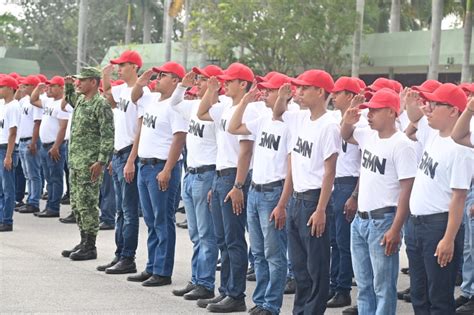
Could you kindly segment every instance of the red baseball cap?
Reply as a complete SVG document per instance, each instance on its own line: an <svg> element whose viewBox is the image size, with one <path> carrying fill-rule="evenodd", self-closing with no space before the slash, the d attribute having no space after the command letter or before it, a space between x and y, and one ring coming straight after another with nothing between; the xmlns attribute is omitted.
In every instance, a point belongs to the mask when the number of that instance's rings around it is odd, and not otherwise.
<svg viewBox="0 0 474 315"><path fill-rule="evenodd" d="M38 74L36 75L38 79L39 79L41 83L44 83L48 80L46 76L42 74Z"/></svg>
<svg viewBox="0 0 474 315"><path fill-rule="evenodd" d="M348 91L356 94L360 94L361 88L357 80L354 78L343 76L334 82L334 86L332 90L333 93L343 91Z"/></svg>
<svg viewBox="0 0 474 315"><path fill-rule="evenodd" d="M253 82L254 78L254 75L252 70L247 66L243 64L239 63L233 63L223 72L225 73L216 77L219 78L217 79L226 81L238 79L243 81L252 82Z"/></svg>
<svg viewBox="0 0 474 315"><path fill-rule="evenodd" d="M122 53L118 58L110 60L110 63L115 64L129 63L137 65L140 69L142 66L142 59L139 53L135 51L131 50L127 50Z"/></svg>
<svg viewBox="0 0 474 315"><path fill-rule="evenodd" d="M8 75L10 76L16 80L17 80L22 77L17 73L15 72L13 72Z"/></svg>
<svg viewBox="0 0 474 315"><path fill-rule="evenodd" d="M153 80L146 86L148 87L150 91L154 91L155 88L157 83L157 80Z"/></svg>
<svg viewBox="0 0 474 315"><path fill-rule="evenodd" d="M21 85L31 85L35 87L40 83L41 83L40 79L37 76L33 75L28 75L27 77L23 78L20 82Z"/></svg>
<svg viewBox="0 0 474 315"><path fill-rule="evenodd" d="M376 79L372 84L366 87L366 91L372 92L376 92L381 89L384 88L388 88L396 92L396 89L393 81L389 79L381 77L381 78Z"/></svg>
<svg viewBox="0 0 474 315"><path fill-rule="evenodd" d="M403 85L399 82L395 80L391 80L392 82L393 87L395 92L400 93L401 93L403 89Z"/></svg>
<svg viewBox="0 0 474 315"><path fill-rule="evenodd" d="M125 84L125 81L120 79L114 81L110 84L113 86L115 86L122 85L124 82Z"/></svg>
<svg viewBox="0 0 474 315"><path fill-rule="evenodd" d="M53 85L64 86L65 82L63 77L59 76L55 76L45 82L45 83L49 85Z"/></svg>
<svg viewBox="0 0 474 315"><path fill-rule="evenodd" d="M291 84L298 86L314 86L319 88L323 88L326 92L331 93L334 87L334 82L330 74L325 71L313 69L314 70L308 70L303 73L296 78L291 80Z"/></svg>
<svg viewBox="0 0 474 315"><path fill-rule="evenodd" d="M6 75L0 78L0 87L5 86L10 88L14 90L17 90L18 88L18 84L17 80L13 77L9 75Z"/></svg>
<svg viewBox="0 0 474 315"><path fill-rule="evenodd" d="M194 73L205 76L205 77L209 78L213 76L218 76L223 74L224 72L221 68L215 65L209 65L201 69L197 67L193 67L192 70Z"/></svg>
<svg viewBox="0 0 474 315"><path fill-rule="evenodd" d="M255 80L258 82L256 83L265 82L271 79L272 77L273 76L279 72L276 71L270 71L272 72L268 72L265 76L255 76Z"/></svg>
<svg viewBox="0 0 474 315"><path fill-rule="evenodd" d="M193 86L193 87L185 92L185 94L187 94L195 96L197 95L197 86Z"/></svg>
<svg viewBox="0 0 474 315"><path fill-rule="evenodd" d="M390 108L394 110L398 115L400 111L400 97L396 92L391 89L387 88L382 88L373 94L373 95L369 102L366 102L358 106L360 109L371 108Z"/></svg>
<svg viewBox="0 0 474 315"><path fill-rule="evenodd" d="M166 62L166 63L159 67L153 67L153 71L159 73L163 72L168 73L172 73L176 75L181 79L184 77L186 72L184 67L178 63L174 62Z"/></svg>
<svg viewBox="0 0 474 315"><path fill-rule="evenodd" d="M358 83L361 89L365 89L367 87L365 83L362 79L354 77L353 79L355 79Z"/></svg>
<svg viewBox="0 0 474 315"><path fill-rule="evenodd" d="M431 93L435 91L441 84L439 81L435 80L425 80L421 85L417 86L412 86L411 89L417 91L422 92L426 92Z"/></svg>
<svg viewBox="0 0 474 315"><path fill-rule="evenodd" d="M467 103L467 97L464 91L459 87L451 83L446 83L439 86L435 91L431 93L425 92L420 92L420 95L429 101L441 103L450 105L459 109L461 112L465 110Z"/></svg>
<svg viewBox="0 0 474 315"><path fill-rule="evenodd" d="M257 88L260 89L279 89L283 84L291 82L291 78L283 74L276 72L274 72L270 79L266 81L261 82L257 84Z"/></svg>
<svg viewBox="0 0 474 315"><path fill-rule="evenodd" d="M462 83L459 86L466 94L468 97L470 93L474 93L474 83Z"/></svg>

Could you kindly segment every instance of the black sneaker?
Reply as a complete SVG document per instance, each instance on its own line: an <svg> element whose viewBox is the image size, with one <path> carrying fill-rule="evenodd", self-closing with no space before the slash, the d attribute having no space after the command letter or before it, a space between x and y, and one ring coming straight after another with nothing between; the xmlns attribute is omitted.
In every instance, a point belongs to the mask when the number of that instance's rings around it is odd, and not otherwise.
<svg viewBox="0 0 474 315"><path fill-rule="evenodd" d="M190 282L188 282L186 286L184 288L180 289L176 289L172 290L172 294L176 296L183 296L187 293L192 291L196 286Z"/></svg>
<svg viewBox="0 0 474 315"><path fill-rule="evenodd" d="M397 292L397 298L400 300L404 300L404 295L406 294L410 294L410 287L407 288L407 289L400 291Z"/></svg>
<svg viewBox="0 0 474 315"><path fill-rule="evenodd" d="M45 192L41 197L42 200L48 200L48 192Z"/></svg>
<svg viewBox="0 0 474 315"><path fill-rule="evenodd" d="M260 311L264 309L262 307L258 305L254 305L251 309L248 310L249 315L254 315L259 314Z"/></svg>
<svg viewBox="0 0 474 315"><path fill-rule="evenodd" d="M294 278L287 278L286 285L285 284L284 294L295 294L296 290L296 282Z"/></svg>
<svg viewBox="0 0 474 315"><path fill-rule="evenodd" d="M342 312L343 315L358 315L358 308L356 304L355 306L354 306L347 308L344 310Z"/></svg>
<svg viewBox="0 0 474 315"><path fill-rule="evenodd" d="M459 296L459 297L455 299L455 307L456 309L470 301L470 299L462 295Z"/></svg>
<svg viewBox="0 0 474 315"><path fill-rule="evenodd" d="M130 257L122 257L114 266L108 267L110 268L105 269L105 273L108 274L119 274L136 273L137 271L135 262L134 258Z"/></svg>
<svg viewBox="0 0 474 315"><path fill-rule="evenodd" d="M223 295L220 295L213 298L207 299L201 299L197 300L197 306L201 308L206 308L208 305L215 304L223 300L227 296Z"/></svg>
<svg viewBox="0 0 474 315"><path fill-rule="evenodd" d="M14 211L19 211L19 209L23 207L24 205L25 207L25 203L22 201L18 202L15 203Z"/></svg>
<svg viewBox="0 0 474 315"><path fill-rule="evenodd" d="M223 313L238 312L242 312L246 311L246 308L245 299L235 299L231 297L228 296L219 302L214 304L209 304L206 309L210 312L215 313Z"/></svg>
<svg viewBox="0 0 474 315"><path fill-rule="evenodd" d="M256 274L254 273L250 273L252 274L247 274L246 277L247 281L255 282L256 280Z"/></svg>
<svg viewBox="0 0 474 315"><path fill-rule="evenodd" d="M197 285L193 290L187 293L183 296L185 300L191 300L208 299L212 298L215 296L213 291L207 289L203 286L199 285Z"/></svg>
<svg viewBox="0 0 474 315"><path fill-rule="evenodd" d="M474 314L474 297L471 297L468 302L456 309L456 315L470 315Z"/></svg>
<svg viewBox="0 0 474 315"><path fill-rule="evenodd" d="M69 205L70 203L70 198L69 194L65 194L62 198L60 202L63 205Z"/></svg>
<svg viewBox="0 0 474 315"><path fill-rule="evenodd" d="M0 226L0 232L9 232L13 231L13 225L5 224L1 223Z"/></svg>
<svg viewBox="0 0 474 315"><path fill-rule="evenodd" d="M115 228L115 224L108 224L104 222L101 222L99 225L99 230L114 230Z"/></svg>
<svg viewBox="0 0 474 315"><path fill-rule="evenodd" d="M327 303L327 307L330 308L339 308L341 307L350 306L352 301L351 302L351 297L349 292L337 292L332 299L330 299Z"/></svg>

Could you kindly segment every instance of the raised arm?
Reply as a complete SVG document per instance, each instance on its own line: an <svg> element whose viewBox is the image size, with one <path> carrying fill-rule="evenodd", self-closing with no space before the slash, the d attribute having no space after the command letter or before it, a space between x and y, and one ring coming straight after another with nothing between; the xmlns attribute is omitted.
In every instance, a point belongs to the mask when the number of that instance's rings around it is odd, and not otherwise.
<svg viewBox="0 0 474 315"><path fill-rule="evenodd" d="M356 140L354 139L353 134L355 129L355 125L359 120L361 115L358 107L365 99L363 95L357 95L352 99L351 103L351 107L346 110L343 117L341 127L341 137L347 142L353 144L358 144Z"/></svg>
<svg viewBox="0 0 474 315"><path fill-rule="evenodd" d="M76 92L74 86L74 79L71 77L66 77L65 80L65 92L63 100L61 104L61 108L64 112L67 104L70 104L74 109L76 106L76 104L79 96Z"/></svg>
<svg viewBox="0 0 474 315"><path fill-rule="evenodd" d="M193 71L187 73L174 91L170 99L170 103L173 107L178 105L179 104L184 100L184 96L188 88L192 88L194 84L196 75Z"/></svg>
<svg viewBox="0 0 474 315"><path fill-rule="evenodd" d="M215 104L218 97L218 93L220 85L216 77L211 77L208 81L208 87L206 92L201 100L197 114L197 116L200 120L207 121L213 121L209 113L210 108Z"/></svg>
<svg viewBox="0 0 474 315"><path fill-rule="evenodd" d="M113 108L115 108L116 104L116 103L113 98L111 90L112 90L111 81L111 76L114 70L114 65L112 64L107 64L102 70L102 82L103 94Z"/></svg>
<svg viewBox="0 0 474 315"><path fill-rule="evenodd" d="M423 116L423 112L420 108L424 105L419 95L416 91L411 90L407 92L405 99L405 105L407 113L407 115L409 119L414 125L416 128L416 124Z"/></svg>
<svg viewBox="0 0 474 315"><path fill-rule="evenodd" d="M131 99L134 104L136 104L139 99L143 96L143 90L146 85L147 87L147 85L153 74L153 69L148 69L150 70L145 71L138 79L133 88L131 94Z"/></svg>
<svg viewBox="0 0 474 315"><path fill-rule="evenodd" d="M40 95L45 92L46 88L46 84L45 83L41 83L37 85L37 86L33 91L30 97L30 103L34 106L41 108L43 107L42 102L40 99Z"/></svg>
<svg viewBox="0 0 474 315"><path fill-rule="evenodd" d="M273 110L273 119L277 120L281 120L281 118L284 113L287 109L288 100L291 98L292 94L291 88L291 84L287 83L283 85L279 89L278 93L278 97L275 103Z"/></svg>
<svg viewBox="0 0 474 315"><path fill-rule="evenodd" d="M242 122L244 113L249 103L255 101L257 96L258 89L254 86L250 91L246 93L236 108L232 117L229 123L228 132L235 135L250 135L251 133L247 128L245 123Z"/></svg>
<svg viewBox="0 0 474 315"><path fill-rule="evenodd" d="M474 147L474 143L471 143L471 137L470 122L474 114L474 98L470 98L468 105L458 120L452 132L451 136L455 142L462 145L473 148Z"/></svg>

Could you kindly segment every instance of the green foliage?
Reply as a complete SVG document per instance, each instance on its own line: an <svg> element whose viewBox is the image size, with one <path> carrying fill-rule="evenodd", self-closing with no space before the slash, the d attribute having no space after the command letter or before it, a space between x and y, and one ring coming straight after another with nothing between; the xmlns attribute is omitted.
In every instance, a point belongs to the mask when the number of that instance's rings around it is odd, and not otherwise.
<svg viewBox="0 0 474 315"><path fill-rule="evenodd" d="M6 14L0 15L0 46L17 46L21 45L24 41L28 43L28 39L24 37L21 26L21 22L14 16L8 13L4 13Z"/></svg>

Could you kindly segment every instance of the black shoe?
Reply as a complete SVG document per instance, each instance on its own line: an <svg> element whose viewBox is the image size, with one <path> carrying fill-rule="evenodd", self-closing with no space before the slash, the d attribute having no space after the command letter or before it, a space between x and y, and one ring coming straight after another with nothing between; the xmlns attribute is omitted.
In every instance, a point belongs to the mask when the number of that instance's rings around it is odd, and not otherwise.
<svg viewBox="0 0 474 315"><path fill-rule="evenodd" d="M76 251L70 254L69 258L72 260L79 261L97 259L97 252L95 244L96 242L96 235L89 234L85 234L85 241L83 245Z"/></svg>
<svg viewBox="0 0 474 315"><path fill-rule="evenodd" d="M104 265L100 265L96 267L96 270L101 271L105 271L106 269L111 267L118 263L119 259L120 258L116 256L110 263Z"/></svg>
<svg viewBox="0 0 474 315"><path fill-rule="evenodd" d="M25 203L22 201L18 202L16 202L14 207L14 211L19 211L19 209L25 206Z"/></svg>
<svg viewBox="0 0 474 315"><path fill-rule="evenodd" d="M181 213L185 214L185 210L184 206L180 206L182 207L178 207L176 211L178 214L178 212Z"/></svg>
<svg viewBox="0 0 474 315"><path fill-rule="evenodd" d="M400 291L397 292L397 298L400 300L404 300L404 295L406 294L410 294L410 287L407 288L407 289Z"/></svg>
<svg viewBox="0 0 474 315"><path fill-rule="evenodd" d="M24 205L26 206L21 207L18 211L20 213L36 213L40 211L41 210L37 207L29 204Z"/></svg>
<svg viewBox="0 0 474 315"><path fill-rule="evenodd" d="M249 315L254 315L259 314L260 311L264 309L262 307L258 305L254 305L251 309L248 310Z"/></svg>
<svg viewBox="0 0 474 315"><path fill-rule="evenodd" d="M81 235L81 239L80 243L75 246L72 249L68 250L63 250L61 254L63 257L67 258L73 253L79 250L82 245L84 245L86 238L86 234L83 232L81 232L80 235Z"/></svg>
<svg viewBox="0 0 474 315"><path fill-rule="evenodd" d="M58 214L60 213L47 209L45 211L37 213L35 213L36 216L40 218L57 218L61 215Z"/></svg>
<svg viewBox="0 0 474 315"><path fill-rule="evenodd" d="M161 286L168 285L172 283L171 278L170 276L164 276L156 275L152 275L151 277L142 283L143 286L150 287Z"/></svg>
<svg viewBox="0 0 474 315"><path fill-rule="evenodd" d="M127 277L127 281L136 282L143 282L149 279L149 278L153 275L145 271L144 271L139 274Z"/></svg>
<svg viewBox="0 0 474 315"><path fill-rule="evenodd" d="M345 315L358 315L358 308L356 304L355 306L353 306L342 311L342 314Z"/></svg>
<svg viewBox="0 0 474 315"><path fill-rule="evenodd" d="M335 295L337 293L332 289L330 289L327 297L327 301L331 300Z"/></svg>
<svg viewBox="0 0 474 315"><path fill-rule="evenodd" d="M270 311L266 309L262 308L260 309L255 313L253 314L258 315L272 315L274 314Z"/></svg>
<svg viewBox="0 0 474 315"><path fill-rule="evenodd" d="M69 194L65 194L62 198L60 202L63 205L69 205L70 203L70 198Z"/></svg>
<svg viewBox="0 0 474 315"><path fill-rule="evenodd" d="M185 300L191 300L208 299L212 298L215 296L214 291L209 290L205 288L206 287L200 285L196 285L194 289L183 296Z"/></svg>
<svg viewBox="0 0 474 315"><path fill-rule="evenodd" d="M201 308L206 308L208 305L215 304L223 300L227 296L221 295L216 296L216 297L208 299L201 299L197 300L197 306Z"/></svg>
<svg viewBox="0 0 474 315"><path fill-rule="evenodd" d="M402 274L408 275L409 273L409 268L401 268L400 270Z"/></svg>
<svg viewBox="0 0 474 315"><path fill-rule="evenodd" d="M172 294L176 296L183 296L187 293L192 291L192 290L196 288L196 285L192 284L192 282L188 282L184 288L180 289L176 289L172 290Z"/></svg>
<svg viewBox="0 0 474 315"><path fill-rule="evenodd" d="M176 224L177 227L185 229L188 229L188 224L186 218L184 221Z"/></svg>
<svg viewBox="0 0 474 315"><path fill-rule="evenodd" d="M113 266L107 268L105 271L106 274L120 274L135 273L137 272L136 265L134 259L135 258L127 257L123 257Z"/></svg>
<svg viewBox="0 0 474 315"><path fill-rule="evenodd" d="M462 273L457 273L455 285L457 286L461 286L461 285L463 281Z"/></svg>
<svg viewBox="0 0 474 315"><path fill-rule="evenodd" d="M349 293L348 292L344 293L339 292L335 294L335 295L332 299L327 302L327 307L330 308L337 308L341 307L350 306L352 301L351 302L351 297Z"/></svg>
<svg viewBox="0 0 474 315"><path fill-rule="evenodd" d="M249 267L247 271L246 275L251 275L249 274L255 273L255 271L253 267Z"/></svg>
<svg viewBox="0 0 474 315"><path fill-rule="evenodd" d="M403 296L403 300L408 303L411 303L411 296L409 292L408 294L404 294Z"/></svg>
<svg viewBox="0 0 474 315"><path fill-rule="evenodd" d="M9 232L13 231L13 225L1 223L0 226L0 232Z"/></svg>
<svg viewBox="0 0 474 315"><path fill-rule="evenodd" d="M284 290L284 294L295 294L296 290L296 282L294 278L288 278L286 282L285 288Z"/></svg>
<svg viewBox="0 0 474 315"><path fill-rule="evenodd" d="M42 200L48 200L48 192L45 192L41 197Z"/></svg>
<svg viewBox="0 0 474 315"><path fill-rule="evenodd" d="M99 230L113 230L115 229L115 225L113 224L108 224L104 222L101 222L99 225Z"/></svg>
<svg viewBox="0 0 474 315"><path fill-rule="evenodd" d="M468 302L456 309L456 315L470 315L474 314L474 297L471 297Z"/></svg>
<svg viewBox="0 0 474 315"><path fill-rule="evenodd" d="M470 301L470 299L462 295L459 296L459 297L455 299L455 307L456 309Z"/></svg>
<svg viewBox="0 0 474 315"><path fill-rule="evenodd" d="M256 280L256 274L254 273L250 273L252 274L247 274L246 278L248 282L249 281L255 282Z"/></svg>
<svg viewBox="0 0 474 315"><path fill-rule="evenodd" d="M210 312L217 313L222 313L241 312L246 311L246 308L245 299L235 299L231 297L228 296L219 302L214 304L209 304L206 309Z"/></svg>
<svg viewBox="0 0 474 315"><path fill-rule="evenodd" d="M357 287L357 284L354 278L351 283L351 286L356 287Z"/></svg>
<svg viewBox="0 0 474 315"><path fill-rule="evenodd" d="M68 224L72 224L76 223L76 219L74 214L72 211L67 217L63 218L59 218L59 221L62 223Z"/></svg>

